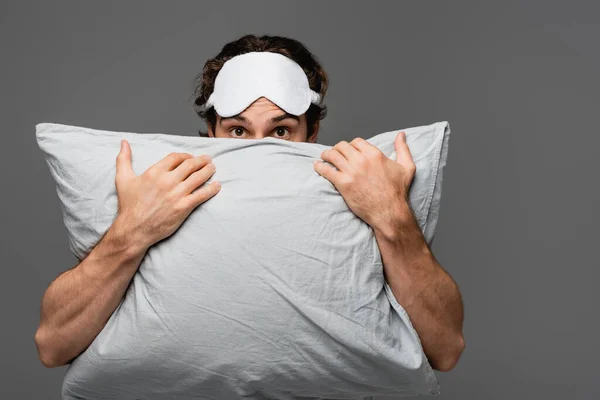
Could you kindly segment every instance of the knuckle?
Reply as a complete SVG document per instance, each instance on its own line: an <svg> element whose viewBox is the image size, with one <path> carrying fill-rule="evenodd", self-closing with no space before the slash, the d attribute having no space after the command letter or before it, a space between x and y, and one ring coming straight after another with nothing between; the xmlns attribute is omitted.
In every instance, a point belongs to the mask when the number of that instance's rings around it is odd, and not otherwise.
<svg viewBox="0 0 600 400"><path fill-rule="evenodd" d="M344 174L339 180L339 185L340 183L341 187L347 188L351 186L354 180L353 176L349 174Z"/></svg>
<svg viewBox="0 0 600 400"><path fill-rule="evenodd" d="M358 167L362 169L366 169L369 163L369 161L367 157L363 155L362 155L358 157L357 160Z"/></svg>
<svg viewBox="0 0 600 400"><path fill-rule="evenodd" d="M196 157L195 157L185 161L188 161L190 167L197 170L198 169L204 167L208 162L207 158L203 155L204 156Z"/></svg>
<svg viewBox="0 0 600 400"><path fill-rule="evenodd" d="M198 169L201 164L199 165L198 159L195 157L189 157L191 158L186 158L181 162L177 168L182 169L188 172L189 173Z"/></svg>
<svg viewBox="0 0 600 400"><path fill-rule="evenodd" d="M203 168L197 171L196 171L192 174L192 178L196 185L200 185L204 183L209 179L210 175L209 170L208 172L206 168Z"/></svg>
<svg viewBox="0 0 600 400"><path fill-rule="evenodd" d="M151 180L155 180L158 176L158 171L154 168L150 167L152 168L147 169L145 173L143 174L145 175Z"/></svg>
<svg viewBox="0 0 600 400"><path fill-rule="evenodd" d="M169 204L173 207L176 208L178 203L182 196L181 192L174 190L176 191L169 191L164 194L164 198L165 204Z"/></svg>
<svg viewBox="0 0 600 400"><path fill-rule="evenodd" d="M344 140L343 140L339 142L332 148L335 148L337 150L341 149L344 145L348 144L348 142Z"/></svg>
<svg viewBox="0 0 600 400"><path fill-rule="evenodd" d="M187 158L183 160L183 162L179 165L181 165L186 168L191 168L195 167L196 163L194 158Z"/></svg>
<svg viewBox="0 0 600 400"><path fill-rule="evenodd" d="M371 149L369 152L370 155L375 159L379 161L383 160L386 158L384 153L381 151L377 149Z"/></svg>
<svg viewBox="0 0 600 400"><path fill-rule="evenodd" d="M354 145L358 144L362 144L364 141L365 140L360 137L357 137L355 138L349 143Z"/></svg>
<svg viewBox="0 0 600 400"><path fill-rule="evenodd" d="M199 164L203 167L206 167L210 169L216 168L215 167L215 166L212 162L212 160L206 158L202 158L204 159L201 159L201 164Z"/></svg>
<svg viewBox="0 0 600 400"><path fill-rule="evenodd" d="M216 169L215 165L211 162L207 162L202 168L202 170L209 173L213 173Z"/></svg>
<svg viewBox="0 0 600 400"><path fill-rule="evenodd" d="M171 185L172 185L171 180L168 174L165 174L157 178L156 186L163 191L170 189Z"/></svg>
<svg viewBox="0 0 600 400"><path fill-rule="evenodd" d="M188 206L195 206L204 202L207 197L207 191L205 187L200 187L190 194Z"/></svg>
<svg viewBox="0 0 600 400"><path fill-rule="evenodd" d="M184 182L188 180L195 180L198 176L200 171L198 170L192 172L191 173L185 180L184 178Z"/></svg>
<svg viewBox="0 0 600 400"><path fill-rule="evenodd" d="M198 173L198 175L207 177L211 175L212 175L213 171L214 165L210 164L206 164L195 172Z"/></svg>
<svg viewBox="0 0 600 400"><path fill-rule="evenodd" d="M187 202L185 201L180 201L176 203L175 203L173 207L174 211L177 213L182 213L186 212L189 206Z"/></svg>
<svg viewBox="0 0 600 400"><path fill-rule="evenodd" d="M186 153L172 152L167 155L168 160L174 162L181 161L189 158L189 155Z"/></svg>

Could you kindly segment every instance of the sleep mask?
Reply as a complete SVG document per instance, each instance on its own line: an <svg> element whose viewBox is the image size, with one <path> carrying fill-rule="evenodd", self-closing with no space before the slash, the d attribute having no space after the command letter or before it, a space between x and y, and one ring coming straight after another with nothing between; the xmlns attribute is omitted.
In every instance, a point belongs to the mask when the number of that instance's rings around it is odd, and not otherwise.
<svg viewBox="0 0 600 400"><path fill-rule="evenodd" d="M289 58L281 54L270 52L249 52L232 58L224 63L215 80L214 89L207 102L199 108L204 111L214 106L216 113L222 117L228 117L236 115L242 112L255 101L261 97L265 97L288 113L298 116L306 112L312 103L317 105L321 99L320 94L310 89L306 74L298 64Z"/></svg>

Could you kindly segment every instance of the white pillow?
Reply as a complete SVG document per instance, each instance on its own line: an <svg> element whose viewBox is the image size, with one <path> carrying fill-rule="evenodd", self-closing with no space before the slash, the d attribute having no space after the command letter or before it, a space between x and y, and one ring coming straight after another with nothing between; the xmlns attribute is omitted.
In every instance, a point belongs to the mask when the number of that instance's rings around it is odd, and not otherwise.
<svg viewBox="0 0 600 400"><path fill-rule="evenodd" d="M139 174L171 152L211 155L217 170L208 182L221 181L222 190L195 209L173 235L149 248L122 301L91 345L69 365L62 387L63 399L211 399L266 398L277 399L364 398L371 395L406 396L439 394L439 385L409 317L384 280L381 257L372 229L349 209L335 186L314 171L312 164L328 146L314 143L297 143L269 137L261 140L238 140L149 133L114 132L48 123L36 124L36 137L57 187L71 251L82 260L109 229L117 213L115 167L121 139L127 139L131 145L133 170ZM443 169L446 163L450 125L445 121L404 130L417 170L409 195L411 206L428 243L432 242L438 217ZM399 129L366 139L395 161L394 141Z"/></svg>

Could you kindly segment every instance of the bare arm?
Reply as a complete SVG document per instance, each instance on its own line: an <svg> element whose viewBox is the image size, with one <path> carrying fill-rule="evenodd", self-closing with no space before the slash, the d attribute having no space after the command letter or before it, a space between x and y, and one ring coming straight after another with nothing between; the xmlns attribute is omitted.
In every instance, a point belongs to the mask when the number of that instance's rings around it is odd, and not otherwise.
<svg viewBox="0 0 600 400"><path fill-rule="evenodd" d="M374 228L375 234L381 253L386 280L399 303L405 308L421 340L423 348L433 368L446 373L455 367L465 347L465 341L462 333L464 316L462 298L456 283L437 261L430 250L408 204L403 202L393 222L385 228Z"/></svg>
<svg viewBox="0 0 600 400"><path fill-rule="evenodd" d="M131 149L127 141L123 139L117 160L115 181L119 204L117 216L103 238L81 263L62 274L51 283L43 297L41 309L41 321L34 337L41 362L48 367L64 365L70 362L87 348L106 324L121 301L146 252L152 245L174 233L194 209L215 195L220 189L217 181L204 185L216 169L208 155L196 157L188 153L171 153L149 168L141 175L136 175L131 164Z"/></svg>
<svg viewBox="0 0 600 400"><path fill-rule="evenodd" d="M396 161L389 158L376 146L359 137L350 142L342 141L322 153L321 157L336 167L329 166L325 163L315 163L315 170L327 179L337 188L349 207L355 214L372 227L380 250L385 278L397 300L407 312L419 337L425 353L432 367L441 371L448 371L455 367L465 347L465 340L462 332L463 320L463 305L458 286L437 261L430 250L410 207L409 191L416 172L416 167L406 140L406 132L399 132L395 139Z"/></svg>
<svg viewBox="0 0 600 400"><path fill-rule="evenodd" d="M147 247L140 245L134 246L129 233L125 229L118 217L98 244L80 264L62 274L53 281L44 294L41 307L41 321L35 336L35 340L41 362L47 367L54 367L67 364L87 348L103 328L122 299L129 284L147 251Z"/></svg>

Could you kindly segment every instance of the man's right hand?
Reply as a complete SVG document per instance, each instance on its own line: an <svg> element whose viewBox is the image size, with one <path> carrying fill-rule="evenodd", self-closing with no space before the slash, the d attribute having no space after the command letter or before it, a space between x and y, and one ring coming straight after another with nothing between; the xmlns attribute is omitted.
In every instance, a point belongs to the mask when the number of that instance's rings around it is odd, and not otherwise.
<svg viewBox="0 0 600 400"><path fill-rule="evenodd" d="M171 153L149 168L141 175L136 175L131 164L131 149L127 140L122 140L121 149L117 157L115 182L118 196L118 218L127 232L135 237L136 245L146 248L174 233L194 209L218 193L221 187L218 181L201 187L214 173L216 169L209 155L194 156L188 153Z"/></svg>
<svg viewBox="0 0 600 400"><path fill-rule="evenodd" d="M35 341L42 363L49 368L67 364L86 349L103 328L122 299L148 248L155 243L176 231L193 209L216 194L220 188L215 182L201 187L214 173L215 169L208 156L195 157L186 153L171 153L138 176L134 173L131 163L131 150L128 142L124 140L117 159L116 183L119 208L117 217L104 236L84 260L75 267L63 273L54 280L46 291L42 300L40 325L35 335Z"/></svg>

